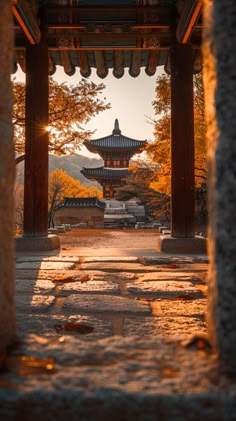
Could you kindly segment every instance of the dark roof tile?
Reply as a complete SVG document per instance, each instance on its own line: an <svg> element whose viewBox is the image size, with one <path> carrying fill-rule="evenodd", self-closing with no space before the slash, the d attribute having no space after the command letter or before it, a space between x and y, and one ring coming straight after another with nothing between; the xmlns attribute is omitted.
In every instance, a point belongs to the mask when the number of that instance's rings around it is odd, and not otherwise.
<svg viewBox="0 0 236 421"><path fill-rule="evenodd" d="M108 168L104 167L92 168L84 168L84 166L81 172L85 177L90 178L126 178L130 173L130 171L126 168Z"/></svg>
<svg viewBox="0 0 236 421"><path fill-rule="evenodd" d="M96 197L80 197L78 198L64 197L63 201L62 201L58 204L56 208L67 207L98 207L102 209L106 208L105 207L105 204Z"/></svg>

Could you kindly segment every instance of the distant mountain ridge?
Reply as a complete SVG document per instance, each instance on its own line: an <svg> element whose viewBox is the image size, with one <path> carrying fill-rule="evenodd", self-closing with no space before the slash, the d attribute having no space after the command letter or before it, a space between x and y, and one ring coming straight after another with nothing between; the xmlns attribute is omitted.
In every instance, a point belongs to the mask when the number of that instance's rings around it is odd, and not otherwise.
<svg viewBox="0 0 236 421"><path fill-rule="evenodd" d="M82 175L79 171L84 167L93 168L98 167L103 165L103 159L95 159L89 158L83 155L78 154L58 156L49 154L49 172L53 171L58 168L66 172L72 177L80 181L84 185L88 187L91 186L98 186L101 190L101 186L97 182L89 180ZM21 184L23 183L24 175L24 162L17 165L17 181Z"/></svg>

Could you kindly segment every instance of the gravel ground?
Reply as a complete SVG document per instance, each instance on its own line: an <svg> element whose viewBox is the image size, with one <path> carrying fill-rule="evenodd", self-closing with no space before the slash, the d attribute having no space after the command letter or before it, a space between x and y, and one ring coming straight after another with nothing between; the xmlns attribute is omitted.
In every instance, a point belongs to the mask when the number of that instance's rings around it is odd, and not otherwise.
<svg viewBox="0 0 236 421"><path fill-rule="evenodd" d="M132 248L151 249L156 248L157 240L157 236L160 234L155 230L150 229L140 230L118 230L96 229L73 229L70 231L65 232L67 233L60 234L61 247L79 247L102 248Z"/></svg>

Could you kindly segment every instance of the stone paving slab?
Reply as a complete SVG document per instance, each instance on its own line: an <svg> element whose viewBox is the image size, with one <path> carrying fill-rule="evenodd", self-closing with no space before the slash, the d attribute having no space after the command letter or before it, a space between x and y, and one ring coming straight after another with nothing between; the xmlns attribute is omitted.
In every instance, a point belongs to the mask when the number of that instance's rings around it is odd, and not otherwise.
<svg viewBox="0 0 236 421"><path fill-rule="evenodd" d="M108 313L139 314L147 315L152 313L150 307L147 303L143 303L123 297L119 296L109 296L105 295L87 296L83 296L76 294L78 295L72 295L65 299L63 307L63 313L68 314L86 313Z"/></svg>
<svg viewBox="0 0 236 421"><path fill-rule="evenodd" d="M57 291L57 295L60 296L67 296L68 294L85 293L115 294L119 294L119 288L117 284L111 282L101 281L93 281L89 280L91 281L80 283L82 282L77 282L65 283L65 284L58 287Z"/></svg>
<svg viewBox="0 0 236 421"><path fill-rule="evenodd" d="M29 279L16 279L15 290L16 290L16 294L21 294L23 293L28 294L32 293L33 294L40 294L45 295L43 294L52 295L55 293L55 284L52 282L47 280L35 279L37 280Z"/></svg>
<svg viewBox="0 0 236 421"><path fill-rule="evenodd" d="M30 313L32 312L40 314L41 313L49 312L51 308L55 301L55 297L54 296L46 295L48 296L42 295L23 294L19 294L17 295L16 304L16 313Z"/></svg>
<svg viewBox="0 0 236 421"><path fill-rule="evenodd" d="M131 272L102 272L102 266L97 270L85 270L85 271L78 269L72 270L74 269L68 270L38 270L40 271L32 270L28 270L18 269L16 272L16 276L18 280L23 279L29 279L33 280L37 279L46 280L52 280L70 278L80 278L84 276L88 276L94 279L101 280L108 280L125 279L129 280L134 279L138 276Z"/></svg>
<svg viewBox="0 0 236 421"><path fill-rule="evenodd" d="M173 263L180 264L186 264L191 263L189 264L196 263L208 263L208 256L202 255L204 256L171 256L169 255L165 256L161 255L163 256L142 256L138 258L139 262L145 264L169 264Z"/></svg>
<svg viewBox="0 0 236 421"><path fill-rule="evenodd" d="M205 273L196 274L195 272L187 272L181 271L177 272L166 270L167 271L153 272L151 271L149 272L138 274L138 278L143 280L142 281L166 280L174 280L190 282L195 283L193 284L200 283L198 284L204 283L205 275Z"/></svg>
<svg viewBox="0 0 236 421"><path fill-rule="evenodd" d="M110 336L112 335L112 324L110 321L90 316L81 315L67 316L62 314L54 315L53 314L47 315L40 315L32 313L27 315L19 313L17 319L17 331L18 335L22 340L30 334L35 335L35 339L37 342L37 335L45 337L45 343L47 343L47 339L52 338L58 338L61 336L65 337L72 336L80 338L81 340L92 341ZM82 334L72 331L59 330L59 327L64 325L66 322L77 323L75 324L81 323L93 327L93 331L87 334Z"/></svg>
<svg viewBox="0 0 236 421"><path fill-rule="evenodd" d="M16 262L18 263L29 262L69 262L78 263L80 262L80 258L76 256L65 256L61 255L57 256L48 256L50 257L37 255L33 256L27 256L29 255L19 256L17 254L16 258Z"/></svg>
<svg viewBox="0 0 236 421"><path fill-rule="evenodd" d="M150 301L150 305L152 309L152 314L155 316L172 317L176 317L176 315L181 316L186 316L197 318L204 320L206 312L206 307L207 303L206 299L199 299L189 300L185 298L187 298L184 293L181 298L173 300L169 300L161 299Z"/></svg>
<svg viewBox="0 0 236 421"><path fill-rule="evenodd" d="M19 279L33 279L31 280L40 279L52 280L56 278L65 278L69 276L72 277L76 277L81 275L81 271L79 269L75 270L67 270L69 271L63 270L56 270L58 269L50 270L39 270L39 271L31 269L32 270L22 269L17 269L16 272L16 278Z"/></svg>
<svg viewBox="0 0 236 421"><path fill-rule="evenodd" d="M34 261L30 261L26 262L17 262L16 265L16 270L20 269L27 270L36 270L34 269L43 270L55 270L63 269L61 270L75 269L76 266L74 262L48 261L47 262L43 261L36 262Z"/></svg>
<svg viewBox="0 0 236 421"><path fill-rule="evenodd" d="M132 263L137 263L139 262L139 258L138 257L130 256L123 257L119 256L102 257L96 256L92 257L81 257L79 261L88 263L95 262L112 262L127 263L134 262Z"/></svg>
<svg viewBox="0 0 236 421"><path fill-rule="evenodd" d="M116 272L131 272L135 273L148 272L150 271L155 272L159 272L160 268L153 266L145 266L139 263L135 263L113 262L104 262L100 264L98 263L100 262L90 262L86 263L86 262L81 264L81 269L84 270L101 270L101 266L103 271Z"/></svg>
<svg viewBox="0 0 236 421"><path fill-rule="evenodd" d="M127 287L128 292L133 293L131 294L159 298L175 298L181 294L186 294L184 295L190 294L196 297L196 295L201 296L201 292L196 289L190 282L184 281L186 282L176 281L164 281L160 280L156 281L140 281L140 280L133 283L128 283L126 287Z"/></svg>
<svg viewBox="0 0 236 421"><path fill-rule="evenodd" d="M182 340L190 337L195 334L201 335L205 334L206 328L206 323L198 318L193 317L177 316L176 315L173 317L140 317L140 316L125 318L123 326L123 335L126 336L138 335L141 336L163 336L167 337L172 336L179 340Z"/></svg>

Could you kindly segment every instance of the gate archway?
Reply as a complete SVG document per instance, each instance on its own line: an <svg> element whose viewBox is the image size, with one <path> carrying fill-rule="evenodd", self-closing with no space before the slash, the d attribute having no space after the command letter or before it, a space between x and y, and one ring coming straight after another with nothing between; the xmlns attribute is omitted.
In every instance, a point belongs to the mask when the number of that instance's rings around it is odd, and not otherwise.
<svg viewBox="0 0 236 421"><path fill-rule="evenodd" d="M78 66L82 77L89 77L92 68L96 68L97 75L103 79L111 68L115 78L121 78L126 67L131 77L138 77L141 68L145 67L146 75L154 75L158 66L163 66L171 76L171 125L172 151L171 162L172 184L171 230L175 248L180 251L197 249L194 224L194 204L195 200L194 177L194 138L193 115L193 73L201 70L201 15L202 1L175 1L170 0L152 1L126 0L120 1L64 0L33 1L15 0L12 6L15 22L15 64L19 65L26 73L26 138L25 155L24 238L48 238L47 228L48 201L47 197L48 185L48 133L46 129L48 122L48 75L53 74L57 65L61 65L67 75L73 75ZM167 251L169 246L166 242L160 245Z"/></svg>

